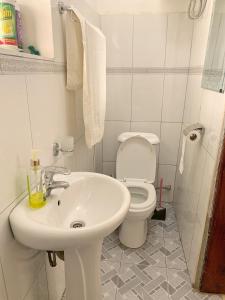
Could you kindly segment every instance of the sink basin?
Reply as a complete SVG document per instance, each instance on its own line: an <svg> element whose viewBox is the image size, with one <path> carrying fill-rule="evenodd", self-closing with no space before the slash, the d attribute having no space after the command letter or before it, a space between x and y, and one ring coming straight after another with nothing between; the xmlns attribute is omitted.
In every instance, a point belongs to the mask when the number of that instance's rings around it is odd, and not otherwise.
<svg viewBox="0 0 225 300"><path fill-rule="evenodd" d="M47 204L40 209L33 209L29 207L27 198L25 199L15 207L10 216L10 223L16 240L28 247L41 250L64 251L66 280L66 294L67 300L73 299L84 300L97 300L101 299L100 275L100 264L101 250L103 238L115 230L123 221L128 211L130 203L130 194L124 185L118 181L110 177L104 175L93 173L80 173L76 172L66 176L59 175L54 177L55 180L61 180L69 182L70 186L67 190L60 189L53 190L51 196L47 200Z"/></svg>

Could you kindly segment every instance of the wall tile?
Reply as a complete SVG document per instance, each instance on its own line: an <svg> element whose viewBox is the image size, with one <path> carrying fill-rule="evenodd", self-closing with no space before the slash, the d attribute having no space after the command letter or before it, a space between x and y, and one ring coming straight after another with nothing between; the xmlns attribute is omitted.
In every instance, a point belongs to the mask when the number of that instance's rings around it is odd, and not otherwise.
<svg viewBox="0 0 225 300"><path fill-rule="evenodd" d="M0 166L1 164L0 178L1 182L5 182L1 186L0 208L0 212L21 194L24 192L26 184L26 178L27 170L29 167L29 160L32 146L31 143L31 135L30 131L28 110L25 80L24 76L1 76L0 81L1 96L0 125Z"/></svg>
<svg viewBox="0 0 225 300"><path fill-rule="evenodd" d="M164 186L167 185L171 185L171 191L163 191L163 195L162 193L163 198L163 202L169 202L173 201L173 196L175 180L176 168L176 166L166 165L159 165L158 176L158 187L160 183L160 179L163 178L163 182Z"/></svg>
<svg viewBox="0 0 225 300"><path fill-rule="evenodd" d="M131 122L131 131L138 132L147 132L156 134L159 138L160 140L161 134L161 123L159 122ZM156 145L157 162L158 162L159 156L159 151L160 145Z"/></svg>
<svg viewBox="0 0 225 300"><path fill-rule="evenodd" d="M177 0L169 1L165 0L159 1L160 0L143 1L139 1L141 0L135 1L125 0L118 2L113 1L115 0L86 0L91 5L101 14L116 14L114 13L121 14L135 14L152 13L156 13L161 14L159 13L174 12L182 12L186 11L189 0L184 0L183 1Z"/></svg>
<svg viewBox="0 0 225 300"><path fill-rule="evenodd" d="M52 145L56 140L60 140L61 137L69 135L74 135L75 123L75 101L66 97L70 94L65 90L65 79L63 74L54 74L50 75L31 75L27 76L27 86L31 123L33 142L34 147L41 150L42 164L47 165L52 164L53 160L52 151Z"/></svg>
<svg viewBox="0 0 225 300"><path fill-rule="evenodd" d="M212 190L212 188L216 179L214 175L216 165L214 159L208 154L207 154L204 168L203 177L200 195L197 210L197 217L199 221L203 226L205 225L206 217L207 216L210 199L210 195Z"/></svg>
<svg viewBox="0 0 225 300"><path fill-rule="evenodd" d="M162 107L163 89L163 85L164 77L163 75L141 74L143 75L135 74L133 78L132 113L132 121L161 121Z"/></svg>
<svg viewBox="0 0 225 300"><path fill-rule="evenodd" d="M225 106L224 95L222 94L217 94L214 92L212 92L213 99L212 100L213 106L211 124L210 122L209 137L208 151L216 161L222 137L224 133L223 131L224 125ZM215 97L216 95L216 99L215 101Z"/></svg>
<svg viewBox="0 0 225 300"><path fill-rule="evenodd" d="M24 299L25 295L26 295L36 279L39 272L41 268L44 264L44 253L25 247L17 242L14 238L9 224L9 215L15 204L15 202L6 210L0 215L0 235L1 239L0 248L0 254L8 296L9 299L12 300Z"/></svg>
<svg viewBox="0 0 225 300"><path fill-rule="evenodd" d="M133 53L133 63L134 67L163 67L165 60L166 41L167 21L167 16L158 14L152 14L150 15L140 15L134 16L134 30Z"/></svg>
<svg viewBox="0 0 225 300"><path fill-rule="evenodd" d="M106 16L101 16L101 24L104 35L105 34L107 41L107 67L132 67L132 45L133 23L133 16L123 15L108 15Z"/></svg>
<svg viewBox="0 0 225 300"><path fill-rule="evenodd" d="M89 172L90 171L94 171L94 147L91 149L89 149L86 145L85 138L84 136L75 144L74 155L74 163L73 170L76 171L81 171L85 172L85 171Z"/></svg>
<svg viewBox="0 0 225 300"><path fill-rule="evenodd" d="M165 164L176 165L177 163L177 158L179 145L181 128L181 124L177 123L162 123L161 128L161 136L160 153L159 160L160 164Z"/></svg>
<svg viewBox="0 0 225 300"><path fill-rule="evenodd" d="M7 296L6 292L5 283L3 275L1 261L0 262L0 299L3 300L7 300Z"/></svg>
<svg viewBox="0 0 225 300"><path fill-rule="evenodd" d="M192 284L195 284L195 280L196 276L198 263L199 259L200 249L201 249L202 239L204 232L204 226L201 226L201 224L196 223L194 228L193 233L192 245L190 253L190 259L187 264L191 280Z"/></svg>
<svg viewBox="0 0 225 300"><path fill-rule="evenodd" d="M165 122L182 122L183 116L184 107L186 90L187 86L187 75L183 74L176 75L168 74L170 75L165 75L164 90L163 108L162 113L162 121Z"/></svg>
<svg viewBox="0 0 225 300"><path fill-rule="evenodd" d="M103 140L103 160L104 162L109 161L107 162L112 162L116 161L116 156L119 143L117 141L118 135L124 132L130 131L130 122L112 121L106 121L105 126L105 132Z"/></svg>
<svg viewBox="0 0 225 300"><path fill-rule="evenodd" d="M74 116L75 118L75 122L74 126L76 126L73 128L75 132L74 133L75 142L79 140L84 134L85 132L83 116L83 93L82 89L79 90L75 92L77 93L68 93L68 99L65 101L68 101L70 105L71 109L71 113L68 115L72 118L71 122L74 123Z"/></svg>
<svg viewBox="0 0 225 300"><path fill-rule="evenodd" d="M168 14L168 29L167 36L166 59L166 64L165 62L166 67L189 67L191 45L192 41L193 23L188 17L186 13L181 14Z"/></svg>
<svg viewBox="0 0 225 300"><path fill-rule="evenodd" d="M108 75L107 78L107 95L106 116L106 120L115 120L130 121L131 119L131 101L132 79L132 75Z"/></svg>
<svg viewBox="0 0 225 300"><path fill-rule="evenodd" d="M103 171L103 145L102 141L96 145L95 148L95 171L99 173L102 173Z"/></svg>
<svg viewBox="0 0 225 300"><path fill-rule="evenodd" d="M157 135L160 139L161 133L161 127L160 122L131 122L131 131L138 132L142 132L153 133Z"/></svg>
<svg viewBox="0 0 225 300"><path fill-rule="evenodd" d="M208 153L206 156L206 160L204 168L203 177L201 188L201 191L197 208L196 212L197 212L195 224L195 228L193 232L193 238L190 251L190 255L188 261L188 265L192 282L194 283L197 270L198 261L201 249L202 240L204 232L205 224L206 219L208 210L210 195L213 184L213 179L215 168L215 162Z"/></svg>
<svg viewBox="0 0 225 300"><path fill-rule="evenodd" d="M216 159L221 139L221 135L224 124L224 118L225 108L224 95L219 93L213 92L215 91L204 90L203 93L201 108L200 117L200 121L205 128L205 132L203 138L203 144L208 151L214 159Z"/></svg>
<svg viewBox="0 0 225 300"><path fill-rule="evenodd" d="M46 273L45 266L44 266L39 273L34 283L28 292L29 293L25 296L24 300L49 300L48 289L48 285Z"/></svg>
<svg viewBox="0 0 225 300"><path fill-rule="evenodd" d="M204 89L201 104L201 109L199 119L201 124L204 126L205 130L204 134L202 138L202 142L205 148L207 149L209 144L210 136L210 127L212 120L212 112L214 108L215 103L214 98L214 93L207 91L207 93Z"/></svg>
<svg viewBox="0 0 225 300"><path fill-rule="evenodd" d="M195 20L194 25L193 39L192 44L191 55L190 66L192 67L199 66L203 66L204 64L205 57L207 45L208 37L209 30L211 17L208 17L205 13L204 15L205 17Z"/></svg>
<svg viewBox="0 0 225 300"><path fill-rule="evenodd" d="M180 231L182 239L182 242L185 254L187 260L189 260L191 248L191 242L193 237L193 233L196 222L196 212L198 204L199 198L200 193L202 185L202 181L204 174L206 161L206 157L207 153L204 147L202 147L202 144L194 145L187 143L186 148L184 164L184 172L181 176L179 172L177 172L176 183L176 190L179 191L175 198L177 216L179 221Z"/></svg>
<svg viewBox="0 0 225 300"><path fill-rule="evenodd" d="M64 21L61 14L59 12L58 6L56 2L57 1L52 1L52 24L53 30L54 50L54 59L59 62L64 62L66 61L65 54L65 48L66 44L65 39L63 21Z"/></svg>
<svg viewBox="0 0 225 300"><path fill-rule="evenodd" d="M111 176L115 178L116 176L116 162L103 162L103 174L105 174L109 176Z"/></svg>
<svg viewBox="0 0 225 300"><path fill-rule="evenodd" d="M201 87L201 82L202 76L200 75L190 75L188 79L187 91L186 98L184 115L184 119L183 122L186 123L190 124L198 122L200 114L201 105L203 89Z"/></svg>

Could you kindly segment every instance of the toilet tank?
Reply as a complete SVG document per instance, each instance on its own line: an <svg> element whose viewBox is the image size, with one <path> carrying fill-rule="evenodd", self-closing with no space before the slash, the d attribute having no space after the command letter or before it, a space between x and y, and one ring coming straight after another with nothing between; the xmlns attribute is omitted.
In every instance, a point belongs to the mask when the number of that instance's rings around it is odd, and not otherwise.
<svg viewBox="0 0 225 300"><path fill-rule="evenodd" d="M127 132L121 134L118 138L120 145L117 153L116 170L116 178L121 180L126 178L135 179L139 179L146 180L151 183L154 183L156 174L156 145L160 142L158 137L154 134L150 133L132 132Z"/></svg>

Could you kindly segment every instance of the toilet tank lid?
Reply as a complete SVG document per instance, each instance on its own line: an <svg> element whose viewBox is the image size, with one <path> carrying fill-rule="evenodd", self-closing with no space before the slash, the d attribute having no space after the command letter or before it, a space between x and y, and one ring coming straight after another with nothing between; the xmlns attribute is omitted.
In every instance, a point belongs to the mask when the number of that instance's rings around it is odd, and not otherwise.
<svg viewBox="0 0 225 300"><path fill-rule="evenodd" d="M160 143L158 136L152 133L136 132L125 132L121 134L120 134L118 138L119 143L120 142L124 142L131 138L138 137L144 138L146 140L151 144L154 145L156 145Z"/></svg>

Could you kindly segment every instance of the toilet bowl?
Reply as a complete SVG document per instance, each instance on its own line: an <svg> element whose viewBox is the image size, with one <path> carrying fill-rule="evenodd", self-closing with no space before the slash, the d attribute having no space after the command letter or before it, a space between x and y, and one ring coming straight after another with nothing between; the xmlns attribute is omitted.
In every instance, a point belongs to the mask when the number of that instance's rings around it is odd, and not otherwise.
<svg viewBox="0 0 225 300"><path fill-rule="evenodd" d="M129 189L131 196L131 202L129 210L125 220L120 227L119 236L121 243L130 248L137 248L142 246L146 240L148 228L148 218L152 217L156 206L156 193L154 185L156 170L156 154L154 145L158 144L159 140L157 136L153 134L143 133L132 133L130 132L121 134L118 138L119 142L121 143L117 153L116 172L116 177Z"/></svg>
<svg viewBox="0 0 225 300"><path fill-rule="evenodd" d="M146 239L147 235L147 230L148 226L147 221L149 217L151 218L154 212L156 205L156 193L155 189L153 185L148 183L132 181L123 182L130 192L131 196L131 201L130 208L127 215L125 220L122 224L120 228L119 237L121 242L126 246L132 248L137 248L143 245Z"/></svg>

